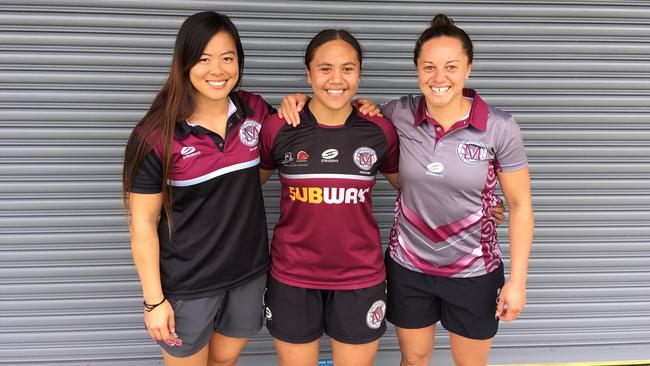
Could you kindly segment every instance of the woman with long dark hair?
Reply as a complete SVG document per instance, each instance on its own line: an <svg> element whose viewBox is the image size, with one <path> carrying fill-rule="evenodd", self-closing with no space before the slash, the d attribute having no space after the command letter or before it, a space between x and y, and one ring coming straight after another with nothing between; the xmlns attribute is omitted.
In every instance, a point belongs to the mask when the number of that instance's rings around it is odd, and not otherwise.
<svg viewBox="0 0 650 366"><path fill-rule="evenodd" d="M148 333L161 346L166 365L234 365L248 338L261 328L263 316L263 295L269 263L266 222L258 169L259 162L258 135L262 121L273 109L259 96L236 89L242 79L244 55L237 29L227 16L212 12L202 12L190 16L182 25L177 36L169 76L144 117L136 126L128 141L124 158L123 185L126 206L129 212L132 252L144 295L144 320Z"/></svg>

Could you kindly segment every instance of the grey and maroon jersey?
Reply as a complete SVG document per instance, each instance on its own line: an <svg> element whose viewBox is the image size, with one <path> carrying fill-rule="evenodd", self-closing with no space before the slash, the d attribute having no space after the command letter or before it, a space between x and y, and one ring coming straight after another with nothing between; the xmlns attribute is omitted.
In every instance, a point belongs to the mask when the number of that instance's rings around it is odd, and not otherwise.
<svg viewBox="0 0 650 366"><path fill-rule="evenodd" d="M295 129L276 116L270 116L263 125L260 138L262 169L279 169L281 185L280 219L275 228L271 248L271 275L280 282L294 287L337 290L359 289L375 285L385 279L385 270L382 257L380 233L372 211L371 193L377 172L396 173L398 165L398 140L393 126L386 119L361 116L355 108L342 127L330 127L319 124L307 106L301 114L301 123Z"/></svg>
<svg viewBox="0 0 650 366"><path fill-rule="evenodd" d="M437 122L427 115L424 98L420 96L406 96L382 106L382 113L392 121L398 132L400 144L399 177L400 190L395 207L395 218L390 241L390 255L396 262L409 269L428 274L447 277L471 277L483 275L499 267L501 253L492 210L501 200L495 193L498 171L510 172L526 168L527 161L519 127L510 114L486 104L474 90L464 89L465 98L472 98L472 107L469 115L445 132Z"/></svg>
<svg viewBox="0 0 650 366"><path fill-rule="evenodd" d="M177 122L172 149L172 169L170 182L173 213L171 238L168 234L167 216L162 209L158 229L160 248L160 264L161 280L165 296L175 299L200 297L224 291L256 278L268 270L270 260L268 250L267 226L259 177L259 159L258 139L262 121L273 109L259 96L242 91L229 94L231 103L225 139L208 129L182 121ZM162 147L157 144L141 164L135 178L131 191L138 193L161 193L162 171ZM134 134L140 130L136 127Z"/></svg>

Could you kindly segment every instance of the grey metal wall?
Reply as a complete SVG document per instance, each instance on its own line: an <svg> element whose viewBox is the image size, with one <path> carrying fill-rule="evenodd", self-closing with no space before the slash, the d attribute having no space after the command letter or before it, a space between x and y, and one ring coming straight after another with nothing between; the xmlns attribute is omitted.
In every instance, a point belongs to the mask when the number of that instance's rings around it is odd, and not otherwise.
<svg viewBox="0 0 650 366"><path fill-rule="evenodd" d="M286 92L307 91L300 59L308 39L322 27L349 27L367 50L361 94L381 101L418 90L410 56L415 38L435 12L449 13L475 39L477 54L470 86L477 87L488 101L515 114L524 132L531 166L536 217L536 236L530 268L528 307L518 322L503 325L494 343L492 363L650 359L650 2L646 1L498 1L284 1L58 0L0 0L0 365L158 365L159 352L143 331L139 286L130 257L128 237L120 201L120 160L126 137L165 78L175 33L185 16L200 10L217 10L232 15L244 39L246 54L245 88L262 94L275 104ZM272 343L265 331L252 340L241 363L258 365L274 363ZM384 236L390 226L393 195L385 182L380 182L375 201ZM399 354L393 330L384 338L377 364L395 364ZM441 330L435 355L436 364L450 364L448 341ZM270 221L277 219L277 181L267 188Z"/></svg>

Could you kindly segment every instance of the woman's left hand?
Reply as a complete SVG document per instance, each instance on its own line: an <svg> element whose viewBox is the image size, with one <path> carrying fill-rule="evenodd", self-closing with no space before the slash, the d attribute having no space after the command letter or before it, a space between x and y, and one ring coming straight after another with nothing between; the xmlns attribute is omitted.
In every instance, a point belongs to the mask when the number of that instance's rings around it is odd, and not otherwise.
<svg viewBox="0 0 650 366"><path fill-rule="evenodd" d="M523 284L515 283L509 279L502 288L498 300L496 315L499 319L506 322L510 322L516 319L524 308L526 301L526 290L525 283Z"/></svg>
<svg viewBox="0 0 650 366"><path fill-rule="evenodd" d="M504 206L503 203L499 203L497 206L493 207L492 212L492 214L494 218L497 225L501 225L503 222L505 218L505 213L506 211Z"/></svg>
<svg viewBox="0 0 650 366"><path fill-rule="evenodd" d="M360 113L372 117L376 116L383 117L380 109L371 99L360 98L353 101L354 104L357 105Z"/></svg>

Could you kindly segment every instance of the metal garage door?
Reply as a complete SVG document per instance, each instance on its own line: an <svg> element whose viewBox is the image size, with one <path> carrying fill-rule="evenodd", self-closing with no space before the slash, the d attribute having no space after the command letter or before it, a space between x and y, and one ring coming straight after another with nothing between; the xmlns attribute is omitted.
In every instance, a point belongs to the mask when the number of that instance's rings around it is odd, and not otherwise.
<svg viewBox="0 0 650 366"><path fill-rule="evenodd" d="M502 326L494 344L491 363L650 359L650 4L646 1L537 1L296 1L0 0L0 365L158 365L159 352L142 329L140 289L130 257L128 236L120 200L120 162L125 139L166 77L175 32L186 15L201 10L217 10L231 15L243 35L247 58L244 88L261 94L274 104L287 92L306 91L301 56L309 38L324 27L348 27L360 40L367 51L361 94L381 101L417 91L411 56L415 38L436 11L449 14L474 37L477 52L471 86L479 89L487 101L513 113L524 131L531 166L536 214L536 238L530 267L529 304L520 321ZM272 342L264 331L251 341L241 364L262 365L274 361ZM374 198L384 237L391 222L393 192L381 181ZM389 329L376 364L394 364L398 356L394 333ZM277 218L277 181L267 187L268 214L272 224ZM435 364L449 364L448 340L443 335L438 342Z"/></svg>

